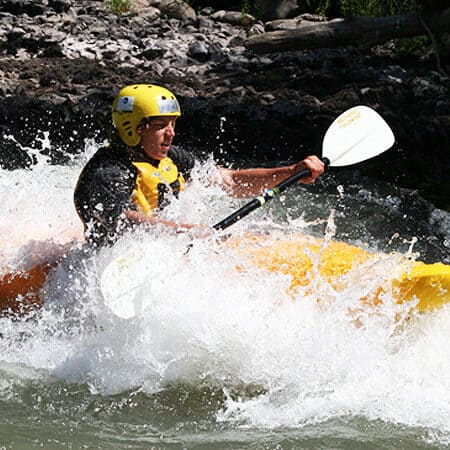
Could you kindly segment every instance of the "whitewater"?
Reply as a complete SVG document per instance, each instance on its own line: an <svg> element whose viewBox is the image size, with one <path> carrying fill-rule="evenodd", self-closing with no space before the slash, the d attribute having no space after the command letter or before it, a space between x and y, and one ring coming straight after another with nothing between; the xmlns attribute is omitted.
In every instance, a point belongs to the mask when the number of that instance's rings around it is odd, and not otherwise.
<svg viewBox="0 0 450 450"><path fill-rule="evenodd" d="M294 299L289 292L289 276L258 269L215 236L199 238L190 233L174 234L160 227L124 234L114 246L91 253L83 243L82 227L73 205L73 190L83 165L102 143L86 140L85 152L62 165L53 165L45 154L52 144L43 132L38 149L24 148L34 161L29 168L10 171L0 169L0 200L1 270L26 269L54 247L67 249L66 256L47 280L44 308L24 319L0 317L0 444L6 448L43 447L50 448L297 448L443 448L450 445L450 349L446 344L450 337L450 307L432 313L412 316L400 324L394 318L402 314L402 305L386 302L385 314L364 316L357 324L348 312L356 305L365 280L355 280L352 288L338 293L323 285L317 293L299 291ZM418 259L450 263L450 213L429 206L429 214L419 216L414 209L399 214L404 198L425 204L416 193L387 185L381 187L370 180L348 172L327 174L314 187L295 187L226 231L238 236L250 231L279 237L293 232L343 239L376 251L400 251ZM190 186L163 214L169 220L212 225L242 205L242 200L232 199L212 183L218 166L211 156L196 166ZM113 315L103 301L101 283L103 271L114 259L138 251L146 269L135 274L135 286L152 297L144 313L125 321ZM333 300L316 302L318 293ZM380 280L385 275L380 265Z"/></svg>

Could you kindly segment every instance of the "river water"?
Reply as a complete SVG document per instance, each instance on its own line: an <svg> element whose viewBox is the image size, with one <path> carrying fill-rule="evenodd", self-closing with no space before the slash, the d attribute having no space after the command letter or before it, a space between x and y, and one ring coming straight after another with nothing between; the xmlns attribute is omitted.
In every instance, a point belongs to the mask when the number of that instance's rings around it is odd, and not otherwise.
<svg viewBox="0 0 450 450"><path fill-rule="evenodd" d="M72 192L82 166L101 143L88 141L85 153L63 166L51 165L39 150L27 149L38 161L28 170L0 171L0 198L3 210L0 223L2 268L25 268L31 264L30 255L45 255L73 240L70 251L48 280L45 309L26 320L0 318L0 444L3 448L187 448L191 449L392 448L449 448L450 442L450 308L419 316L398 327L392 315L369 317L358 327L346 312L357 300L361 281L329 303L318 303L312 294L291 298L287 293L288 277L246 265L245 270L235 270L244 263L236 253L211 238L194 239L189 234L174 236L161 229L125 235L115 246L92 255L79 243L81 227L72 204ZM337 171L326 175L313 187L295 187L232 227L232 233L257 232L275 236L303 232L346 240L373 250L409 252L428 262L439 261L450 263L450 214L425 203L416 193L362 179L355 171ZM101 291L102 272L111 261L132 249L139 249L154 268L150 279L140 279L140 284L156 293L151 305L140 315L125 321L113 315L104 304ZM165 218L212 225L243 204L204 181L213 179L216 165L211 158L198 166L188 189L165 212ZM40 135L42 149L51 146L45 135Z"/></svg>

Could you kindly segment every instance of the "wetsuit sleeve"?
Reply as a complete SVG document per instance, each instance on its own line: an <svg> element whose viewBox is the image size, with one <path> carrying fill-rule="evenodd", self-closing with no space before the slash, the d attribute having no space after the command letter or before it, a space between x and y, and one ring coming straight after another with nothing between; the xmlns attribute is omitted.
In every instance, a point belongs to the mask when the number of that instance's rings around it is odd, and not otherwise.
<svg viewBox="0 0 450 450"><path fill-rule="evenodd" d="M136 174L129 165L113 160L97 164L87 165L80 176L75 192L74 200L77 211L84 224L90 239L102 244L106 241L111 241L118 230L120 221L125 210L131 208L131 195L133 191Z"/></svg>
<svg viewBox="0 0 450 450"><path fill-rule="evenodd" d="M99 216L118 218L130 205L130 198L134 185L133 178L128 169L115 165L107 165L98 168L93 181L91 181L91 207L93 207L98 211L103 211Z"/></svg>
<svg viewBox="0 0 450 450"><path fill-rule="evenodd" d="M189 179L192 170L195 164L195 159L192 154L183 149L179 147L172 147L169 152L168 156L171 158L185 179Z"/></svg>

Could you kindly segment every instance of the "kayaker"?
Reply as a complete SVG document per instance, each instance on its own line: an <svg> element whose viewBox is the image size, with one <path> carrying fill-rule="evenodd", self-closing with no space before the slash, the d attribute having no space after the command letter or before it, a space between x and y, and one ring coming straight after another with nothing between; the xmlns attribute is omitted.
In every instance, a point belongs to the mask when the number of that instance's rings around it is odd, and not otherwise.
<svg viewBox="0 0 450 450"><path fill-rule="evenodd" d="M175 122L182 112L175 96L165 88L150 84L136 84L122 88L115 98L112 107L112 117L116 132L109 144L99 149L83 169L76 186L74 198L77 211L84 224L87 239L97 245L103 245L114 241L119 231L131 224L146 223L150 225L159 223L178 230L194 227L188 224L178 224L158 218L158 212L183 190L196 160L189 152L171 145L175 135ZM274 186L291 175L305 168L311 170L311 177L302 179L302 183L311 183L325 170L322 162L317 156L309 156L302 161L288 166L272 168L253 168L236 170L219 168L220 185L232 195L241 197L257 195L266 189Z"/></svg>

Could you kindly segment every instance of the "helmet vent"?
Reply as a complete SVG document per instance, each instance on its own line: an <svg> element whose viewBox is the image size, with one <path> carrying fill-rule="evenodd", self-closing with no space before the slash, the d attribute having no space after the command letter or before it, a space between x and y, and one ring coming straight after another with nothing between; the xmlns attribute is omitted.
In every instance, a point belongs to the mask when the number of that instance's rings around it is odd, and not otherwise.
<svg viewBox="0 0 450 450"><path fill-rule="evenodd" d="M122 125L125 130L129 136L132 136L133 132L132 126L130 121L126 121L122 123Z"/></svg>

